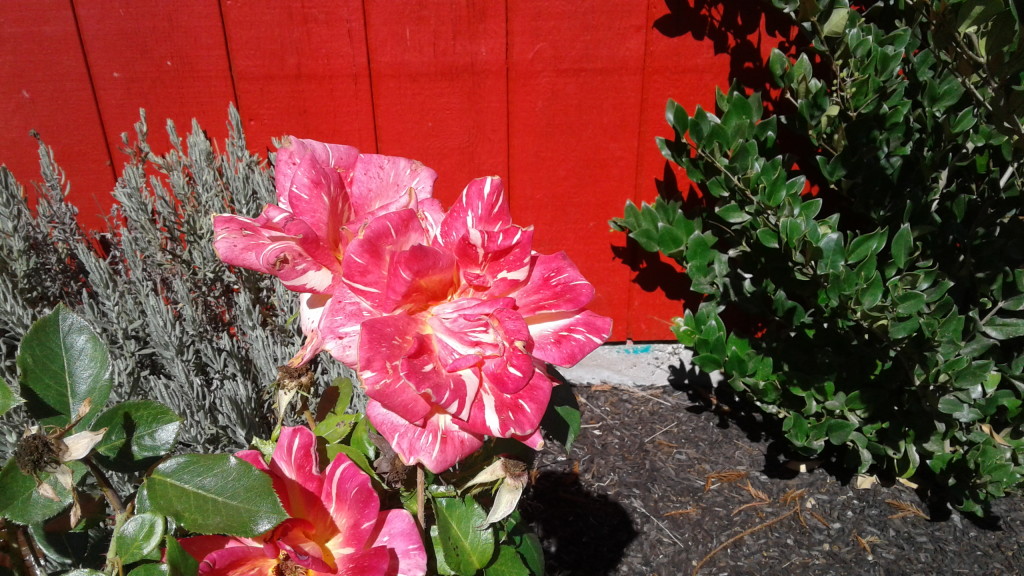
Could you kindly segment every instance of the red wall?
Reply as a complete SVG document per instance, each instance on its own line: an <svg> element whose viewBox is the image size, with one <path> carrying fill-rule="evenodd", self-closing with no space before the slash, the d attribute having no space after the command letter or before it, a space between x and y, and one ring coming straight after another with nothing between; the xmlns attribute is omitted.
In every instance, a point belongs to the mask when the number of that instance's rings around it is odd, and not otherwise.
<svg viewBox="0 0 1024 576"><path fill-rule="evenodd" d="M675 273L670 265L629 255L623 235L609 232L607 219L620 215L626 200L653 200L666 166L653 141L656 136L671 136L662 112L669 96L688 106L713 106L714 87L729 84L730 57L696 28L674 33L690 12L715 16L703 0L655 0L583 2L576 0L403 0L295 0L285 3L232 0L184 0L148 2L125 0L2 0L0 12L0 158L24 184L37 179L36 148L28 130L35 129L54 150L72 185L71 198L81 207L84 221L95 224L110 204L110 192L124 159L118 151L121 133L132 129L140 108L146 108L155 150L161 151L163 118L172 118L184 134L194 117L217 141L225 138L227 103L236 102L245 123L250 148L261 153L272 148L271 138L286 134L357 146L363 150L415 158L438 170L437 196L449 203L472 177L496 174L507 180L517 223L536 226L536 249L542 252L566 251L598 289L595 309L616 319L613 340L669 340L668 321L682 310L680 300L669 300L656 284Z"/></svg>

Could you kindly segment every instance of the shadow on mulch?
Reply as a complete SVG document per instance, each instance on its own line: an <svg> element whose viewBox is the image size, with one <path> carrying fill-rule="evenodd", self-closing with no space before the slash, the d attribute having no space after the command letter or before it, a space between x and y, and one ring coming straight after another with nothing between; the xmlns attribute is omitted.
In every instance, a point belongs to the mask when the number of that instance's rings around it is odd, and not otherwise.
<svg viewBox="0 0 1024 576"><path fill-rule="evenodd" d="M578 475L570 472L541 472L533 486L530 499L522 508L524 516L535 528L538 535L544 542L548 573L570 576L601 576L613 573L622 560L627 547L638 535L627 510L622 506L605 495L591 492L583 486Z"/></svg>
<svg viewBox="0 0 1024 576"><path fill-rule="evenodd" d="M725 416L703 408L703 402L670 387L644 388L593 386L573 387L583 411L583 431L570 452L552 443L537 457L538 478L521 508L544 542L549 576L610 576L703 574L834 575L838 576L960 574L985 575L1023 574L1024 558L1024 498L1006 498L993 504L996 527L980 526L955 513L935 522L928 516L939 517L909 488L900 484L858 490L820 468L805 472L772 470L770 463L779 459L754 421L740 426L733 413Z"/></svg>

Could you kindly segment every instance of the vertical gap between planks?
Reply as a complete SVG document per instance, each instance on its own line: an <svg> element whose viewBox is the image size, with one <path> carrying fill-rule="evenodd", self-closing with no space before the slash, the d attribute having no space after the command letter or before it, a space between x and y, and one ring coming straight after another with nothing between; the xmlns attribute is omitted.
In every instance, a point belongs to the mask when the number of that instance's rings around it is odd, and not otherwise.
<svg viewBox="0 0 1024 576"><path fill-rule="evenodd" d="M237 89L231 51L227 29L226 20L224 16L223 0L221 0L217 3L220 22L220 27L224 43L226 60L230 82L232 99L241 117L242 109ZM245 124L243 120L242 124Z"/></svg>
<svg viewBox="0 0 1024 576"><path fill-rule="evenodd" d="M89 56L86 49L76 6L74 0L68 0L70 7L79 46L85 66L85 69L91 91L92 99L103 136L104 146L106 150L108 161L108 165L116 185L119 176L116 169L107 129L98 97Z"/></svg>
<svg viewBox="0 0 1024 576"><path fill-rule="evenodd" d="M512 137L511 130L511 117L512 111L511 86L510 37L509 14L510 4L509 0L505 0L504 19L505 36L504 40L505 86L505 98L506 102L505 119L506 132L505 145L506 167L507 173L505 176L508 182L507 191L509 206L510 211L514 202L513 187L513 176L511 150Z"/></svg>
<svg viewBox="0 0 1024 576"><path fill-rule="evenodd" d="M649 26L650 14L650 0L644 5L643 26L644 33L640 79L639 104L637 111L636 124L637 128L635 152L635 168L634 187L632 198L634 202L638 200L641 194L641 179L643 175L643 162L641 161L642 147L641 141L644 136L644 115L648 92L648 66L651 47ZM630 280L631 273L628 266L624 266L627 282L627 299L626 323L624 334L627 341L632 341L636 314L637 287L636 283ZM630 254L628 239L628 234L625 235L626 257L628 258Z"/></svg>
<svg viewBox="0 0 1024 576"><path fill-rule="evenodd" d="M380 154L380 136L377 123L377 104L374 95L374 87L372 65L372 60L370 54L370 41L369 36L370 32L368 24L366 5L366 0L361 0L360 4L362 11L364 38L366 57L367 81L369 92L371 116L371 122L374 139L374 153Z"/></svg>

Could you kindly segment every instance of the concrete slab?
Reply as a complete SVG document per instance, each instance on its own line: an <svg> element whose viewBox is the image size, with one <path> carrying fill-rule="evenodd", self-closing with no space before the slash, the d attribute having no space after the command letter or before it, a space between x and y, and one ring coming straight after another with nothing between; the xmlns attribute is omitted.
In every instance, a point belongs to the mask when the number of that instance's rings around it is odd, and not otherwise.
<svg viewBox="0 0 1024 576"><path fill-rule="evenodd" d="M639 386L667 386L673 372L690 370L692 353L679 343L644 343L642 344L607 344L600 347L573 368L559 368L558 370L568 381L578 384L604 384Z"/></svg>

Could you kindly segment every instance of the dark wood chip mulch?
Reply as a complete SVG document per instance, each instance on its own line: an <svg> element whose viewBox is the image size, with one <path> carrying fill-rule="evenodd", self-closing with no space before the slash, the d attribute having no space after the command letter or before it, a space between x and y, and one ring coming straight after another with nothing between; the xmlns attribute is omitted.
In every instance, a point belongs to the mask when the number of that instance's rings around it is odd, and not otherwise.
<svg viewBox="0 0 1024 576"><path fill-rule="evenodd" d="M995 519L986 525L954 513L932 522L929 509L912 488L900 483L857 490L851 481L840 481L821 468L786 475L773 468L768 444L753 439L734 422L706 410L686 394L670 388L626 388L595 386L574 388L583 412L583 431L568 455L560 446L550 445L538 456L533 487L522 507L544 542L549 574L559 576L726 574L847 575L1024 575L1024 498L1006 498L993 505Z"/></svg>

